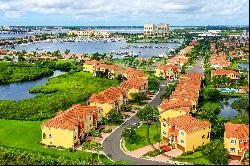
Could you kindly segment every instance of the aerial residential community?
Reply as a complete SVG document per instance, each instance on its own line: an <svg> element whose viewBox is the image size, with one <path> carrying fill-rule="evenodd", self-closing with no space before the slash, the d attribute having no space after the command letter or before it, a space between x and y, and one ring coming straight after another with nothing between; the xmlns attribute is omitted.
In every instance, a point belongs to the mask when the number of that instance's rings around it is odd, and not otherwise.
<svg viewBox="0 0 250 166"><path fill-rule="evenodd" d="M101 0L93 1L49 1L0 1L0 165L7 165L249 165L249 8L249 1L234 1L230 5L225 2L205 1L201 3L194 1L183 2L167 1L144 2L138 1L101 2ZM233 10L238 10L237 14L232 13ZM242 6L238 9L231 7ZM216 3L218 7L212 6Z"/></svg>

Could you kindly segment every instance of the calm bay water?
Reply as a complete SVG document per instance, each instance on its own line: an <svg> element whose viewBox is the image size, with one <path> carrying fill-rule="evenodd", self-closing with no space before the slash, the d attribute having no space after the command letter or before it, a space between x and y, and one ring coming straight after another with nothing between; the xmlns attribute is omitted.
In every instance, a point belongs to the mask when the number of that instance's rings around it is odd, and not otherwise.
<svg viewBox="0 0 250 166"><path fill-rule="evenodd" d="M231 98L227 100L228 102L228 103L226 106L224 103L222 108L221 106L221 112L220 110L219 116L221 116L227 118L234 118L238 113L239 115L238 111L237 111L231 107L231 104L235 101L239 99L237 98Z"/></svg>
<svg viewBox="0 0 250 166"><path fill-rule="evenodd" d="M49 78L55 77L65 73L66 72L64 72L57 70L55 71L54 71L53 75L40 78L36 80L21 82L12 83L8 84L0 85L0 100L16 100L16 101L29 98L35 97L37 95L34 93L29 93L29 89L43 84L47 82Z"/></svg>
<svg viewBox="0 0 250 166"><path fill-rule="evenodd" d="M66 49L70 49L70 53L80 53L78 54L87 53L92 53L97 52L102 53L119 52L119 51L124 52L126 51L132 53L139 54L140 51L141 53L142 54L138 57L149 57L156 56L160 54L164 54L170 50L168 49L174 49L181 44L173 43L165 43L157 44L139 43L129 44L124 40L120 41L114 42L108 42L106 43L102 41L98 42L75 42L61 43L41 42L35 43L28 45L19 45L15 47L15 50L19 50L34 51L38 48L41 49L42 52L47 51L54 51L58 49L63 53ZM129 45L141 47L139 46L152 46L153 48L135 48L123 49L120 47L124 47ZM155 48L156 47L163 47L161 48Z"/></svg>

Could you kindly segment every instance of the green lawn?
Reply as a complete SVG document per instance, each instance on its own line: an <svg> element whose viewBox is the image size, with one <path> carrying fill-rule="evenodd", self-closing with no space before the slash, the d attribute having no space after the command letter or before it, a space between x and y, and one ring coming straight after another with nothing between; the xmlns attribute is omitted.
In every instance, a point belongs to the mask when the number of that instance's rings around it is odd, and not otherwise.
<svg viewBox="0 0 250 166"><path fill-rule="evenodd" d="M82 160L86 160L90 155L92 153L77 151L79 152L71 152L64 150L57 150L53 148L46 148L39 144L38 143L41 139L41 132L40 123L42 122L34 121L26 121L8 120L4 120L0 119L0 145L8 146L13 147L29 150L37 152L41 152L52 155L64 156L68 156ZM99 156L104 163L109 164L114 164L114 162L113 162L108 159L103 155Z"/></svg>
<svg viewBox="0 0 250 166"><path fill-rule="evenodd" d="M4 100L0 100L0 116L2 119L23 120L32 120L39 121L50 118L55 116L56 112L60 110L64 110L68 108L75 103L83 103L94 93L99 92L109 87L119 85L118 80L110 80L102 78L94 77L90 73L84 72L70 72L59 76L52 78L45 84L34 88L29 91L32 92L41 92L36 97L28 99L17 101Z"/></svg>
<svg viewBox="0 0 250 166"><path fill-rule="evenodd" d="M160 127L156 127L158 126L155 124L151 125L143 124L138 128L136 132L137 132L140 137L139 141L136 141L138 142L132 144L125 142L125 145L128 150L131 151L141 148L148 145L156 143L156 141L154 137L155 135L160 134Z"/></svg>
<svg viewBox="0 0 250 166"><path fill-rule="evenodd" d="M203 156L202 152L198 151L196 152L195 152L192 154L184 156L182 155L172 159L172 160L179 161L183 162L192 163L196 165L213 165L213 164L209 162L209 160L205 157L207 156Z"/></svg>

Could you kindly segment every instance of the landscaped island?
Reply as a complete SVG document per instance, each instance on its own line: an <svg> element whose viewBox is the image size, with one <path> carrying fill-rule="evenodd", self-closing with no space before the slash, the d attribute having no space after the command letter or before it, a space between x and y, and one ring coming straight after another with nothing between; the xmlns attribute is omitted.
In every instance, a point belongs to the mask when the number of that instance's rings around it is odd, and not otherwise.
<svg viewBox="0 0 250 166"><path fill-rule="evenodd" d="M34 98L18 101L0 100L0 117L3 119L28 120L42 120L47 119L52 117L61 109L66 109L75 103L80 103L84 102L89 98L91 94L96 92L101 91L108 87L118 85L118 80L108 80L96 77L94 77L90 74L85 72L69 72L58 77L50 79L47 84L31 89L30 92L42 92L42 94L39 94ZM44 94L48 92L50 94Z"/></svg>
<svg viewBox="0 0 250 166"><path fill-rule="evenodd" d="M40 67L35 64L27 63L19 62L21 63L7 62L0 62L0 84L7 83L18 82L23 81L32 80L43 77L49 75L53 74L53 70L52 69Z"/></svg>

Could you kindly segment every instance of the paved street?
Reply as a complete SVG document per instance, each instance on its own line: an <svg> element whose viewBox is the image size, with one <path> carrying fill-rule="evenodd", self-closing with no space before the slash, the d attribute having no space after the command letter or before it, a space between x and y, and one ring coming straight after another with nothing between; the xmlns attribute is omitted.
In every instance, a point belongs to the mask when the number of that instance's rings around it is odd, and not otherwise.
<svg viewBox="0 0 250 166"><path fill-rule="evenodd" d="M168 165L168 163L164 163L155 161L148 160L135 158L128 155L123 152L120 148L120 146L121 134L123 130L127 125L137 123L141 121L136 116L136 115L132 117L120 127L112 133L104 140L103 145L104 150L105 154L113 160L118 161L118 160L129 161L137 164L144 165L164 165L162 164ZM156 96L149 104L149 105L156 106L160 105L162 101L160 98L161 95L165 93L166 87L166 82L164 81L163 80L160 84L160 90L158 94ZM203 68L201 67L202 59L203 58L198 58L196 63L191 69L187 70L187 73L193 72L197 72L203 74L204 72Z"/></svg>
<svg viewBox="0 0 250 166"><path fill-rule="evenodd" d="M132 117L120 127L112 133L104 140L103 145L103 149L107 156L116 161L120 160L127 161L142 165L161 165L166 164L167 166L167 163L157 162L158 161L153 161L142 159L135 158L128 155L123 152L120 148L120 146L121 134L123 130L127 125L140 122L140 120L135 116ZM160 90L156 97L148 104L154 106L158 106L161 102L160 95L164 94L166 89L166 85L165 81L162 81L160 84Z"/></svg>
<svg viewBox="0 0 250 166"><path fill-rule="evenodd" d="M201 67L202 59L200 56L197 60L196 64L190 69L187 70L187 73L193 72L197 72L203 74L204 74L204 69Z"/></svg>

